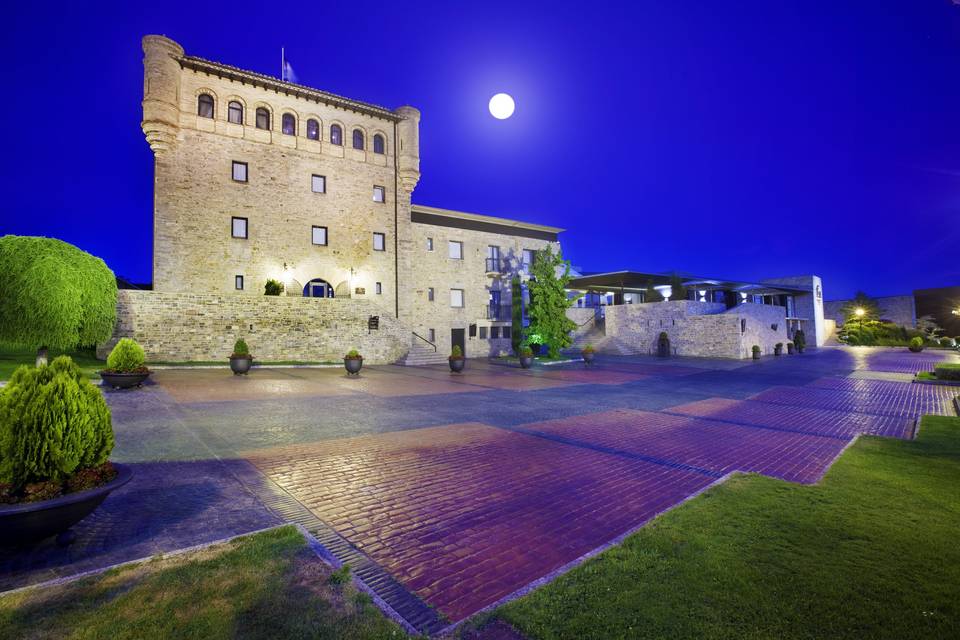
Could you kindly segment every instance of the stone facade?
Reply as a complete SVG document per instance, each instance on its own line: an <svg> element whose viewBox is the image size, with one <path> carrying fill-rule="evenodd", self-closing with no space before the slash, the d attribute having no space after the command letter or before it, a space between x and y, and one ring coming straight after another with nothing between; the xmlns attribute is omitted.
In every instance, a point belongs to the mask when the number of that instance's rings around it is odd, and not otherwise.
<svg viewBox="0 0 960 640"><path fill-rule="evenodd" d="M827 328L824 323L824 308L822 282L820 276L810 275L765 279L761 282L765 284L788 286L804 290L807 294L794 296L795 306L791 320L794 329L799 327L804 330L808 346L823 346L828 336Z"/></svg>
<svg viewBox="0 0 960 640"><path fill-rule="evenodd" d="M881 318L908 328L916 328L917 315L914 295L903 295L874 298L880 309ZM840 309L851 300L835 300L824 302L824 316L834 320L837 326L842 326L845 319Z"/></svg>
<svg viewBox="0 0 960 640"><path fill-rule="evenodd" d="M251 296L234 293L191 293L121 290L118 297L118 319L113 339L98 348L98 356L104 358L121 337L131 337L142 345L149 361L226 361L238 337L245 340L255 358L260 360L337 361L351 349L358 349L368 364L393 363L410 348L410 336L406 328L368 300L271 296ZM369 316L379 316L379 327L375 331L368 328Z"/></svg>

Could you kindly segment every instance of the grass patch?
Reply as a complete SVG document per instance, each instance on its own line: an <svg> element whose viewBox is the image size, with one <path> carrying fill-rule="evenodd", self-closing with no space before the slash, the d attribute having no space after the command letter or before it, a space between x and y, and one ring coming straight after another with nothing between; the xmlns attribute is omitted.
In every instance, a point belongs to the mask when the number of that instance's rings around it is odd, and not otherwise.
<svg viewBox="0 0 960 640"><path fill-rule="evenodd" d="M35 366L36 350L28 349L1 349L0 354L0 380L8 380L17 367L24 365ZM61 355L68 355L80 366L82 373L92 379L99 379L97 372L105 366L105 362L97 359L93 348L85 350L62 351L49 349L49 361Z"/></svg>
<svg viewBox="0 0 960 640"><path fill-rule="evenodd" d="M333 584L328 581L330 571L306 545L305 540L294 527L283 527L185 555L145 562L59 586L29 590L0 597L0 637L26 639L55 638L121 640L151 638L321 638L354 639L407 637L398 626L385 618L365 594L355 591L349 583Z"/></svg>
<svg viewBox="0 0 960 640"><path fill-rule="evenodd" d="M501 608L496 614L533 638L960 638L960 418L926 416L916 442L864 436L834 465L820 485L802 486L757 475L739 475L660 518L624 542L533 593Z"/></svg>
<svg viewBox="0 0 960 640"><path fill-rule="evenodd" d="M937 380L936 376L933 372L925 371L921 371L917 373L916 378L920 380Z"/></svg>

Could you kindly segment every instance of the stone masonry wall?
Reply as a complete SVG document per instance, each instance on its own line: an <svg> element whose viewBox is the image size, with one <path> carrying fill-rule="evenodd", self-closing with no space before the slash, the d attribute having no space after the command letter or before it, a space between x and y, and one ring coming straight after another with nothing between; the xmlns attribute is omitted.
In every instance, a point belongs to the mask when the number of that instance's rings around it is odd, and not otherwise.
<svg viewBox="0 0 960 640"><path fill-rule="evenodd" d="M196 294L168 292L121 290L118 297L117 324L111 341L98 347L98 356L104 358L121 337L131 337L142 345L149 361L184 361L227 360L236 339L244 338L256 360L287 360L316 361L339 360L350 349L357 348L369 364L392 363L405 354L410 346L410 331L370 301L354 299L255 296L238 294ZM379 316L379 330L368 331L368 318L372 315Z"/></svg>
<svg viewBox="0 0 960 640"><path fill-rule="evenodd" d="M881 318L902 326L910 328L916 328L916 306L914 297L909 295L874 298L881 311ZM842 326L845 319L840 309L851 300L833 300L824 303L824 314L826 318L830 318L836 321L837 326Z"/></svg>

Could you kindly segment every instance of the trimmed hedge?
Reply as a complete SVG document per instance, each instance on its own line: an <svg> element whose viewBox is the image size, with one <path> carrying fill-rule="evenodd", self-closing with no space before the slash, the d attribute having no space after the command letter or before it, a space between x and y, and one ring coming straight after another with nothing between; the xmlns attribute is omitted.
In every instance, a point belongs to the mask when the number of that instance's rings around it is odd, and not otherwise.
<svg viewBox="0 0 960 640"><path fill-rule="evenodd" d="M144 368L145 356L143 349L137 342L130 338L121 338L112 350L107 359L107 370L114 372L134 372Z"/></svg>
<svg viewBox="0 0 960 640"><path fill-rule="evenodd" d="M934 368L934 372L938 380L960 381L960 364L937 364Z"/></svg>
<svg viewBox="0 0 960 640"><path fill-rule="evenodd" d="M114 441L110 411L101 393L84 376L77 365L67 356L60 356L47 366L21 366L15 371L7 385L0 392L0 483L21 487L28 483L64 480L78 470L103 464L111 453Z"/></svg>

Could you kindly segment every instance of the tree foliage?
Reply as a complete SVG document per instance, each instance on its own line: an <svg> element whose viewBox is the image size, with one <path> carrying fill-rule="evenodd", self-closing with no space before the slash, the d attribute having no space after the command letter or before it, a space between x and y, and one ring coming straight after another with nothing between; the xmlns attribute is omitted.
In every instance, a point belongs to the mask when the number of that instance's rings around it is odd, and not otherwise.
<svg viewBox="0 0 960 640"><path fill-rule="evenodd" d="M60 240L50 238L6 235L0 239L0 343L11 347L71 349L83 346L91 346L109 339L113 331L116 314L117 287L114 275L102 260Z"/></svg>
<svg viewBox="0 0 960 640"><path fill-rule="evenodd" d="M673 273L670 278L671 294L671 300L683 300L687 299L687 289L683 284L683 280L677 273Z"/></svg>
<svg viewBox="0 0 960 640"><path fill-rule="evenodd" d="M917 327L925 341L930 342L937 340L942 332L942 328L937 324L933 316L929 315L925 315L917 318Z"/></svg>
<svg viewBox="0 0 960 640"><path fill-rule="evenodd" d="M511 344L513 351L518 354L523 338L522 311L522 288L519 276L514 276L511 282L511 309L512 321Z"/></svg>
<svg viewBox="0 0 960 640"><path fill-rule="evenodd" d="M273 279L268 279L265 285L265 295L270 296L279 296L283 294L285 288L283 283L277 280Z"/></svg>
<svg viewBox="0 0 960 640"><path fill-rule="evenodd" d="M101 393L85 378L76 364L68 356L60 356L49 365L39 367L25 366L18 368L0 394L0 482L20 487L27 483L65 479L77 470L98 465L106 461L114 445L110 411Z"/></svg>
<svg viewBox="0 0 960 640"><path fill-rule="evenodd" d="M844 318L844 323L859 321L879 320L881 315L881 311L878 303L863 292L857 292L854 298L848 301L840 307L840 311ZM858 317L856 313L857 309L863 309L863 315Z"/></svg>
<svg viewBox="0 0 960 640"><path fill-rule="evenodd" d="M576 328L576 324L566 315L566 311L576 300L567 297L566 286L570 280L570 262L563 259L560 249L555 254L549 246L545 249L537 252L531 271L532 277L528 285L530 296L529 314L530 318L529 333L540 337L542 343L547 345L550 357L558 357L560 349L571 346L570 332Z"/></svg>

